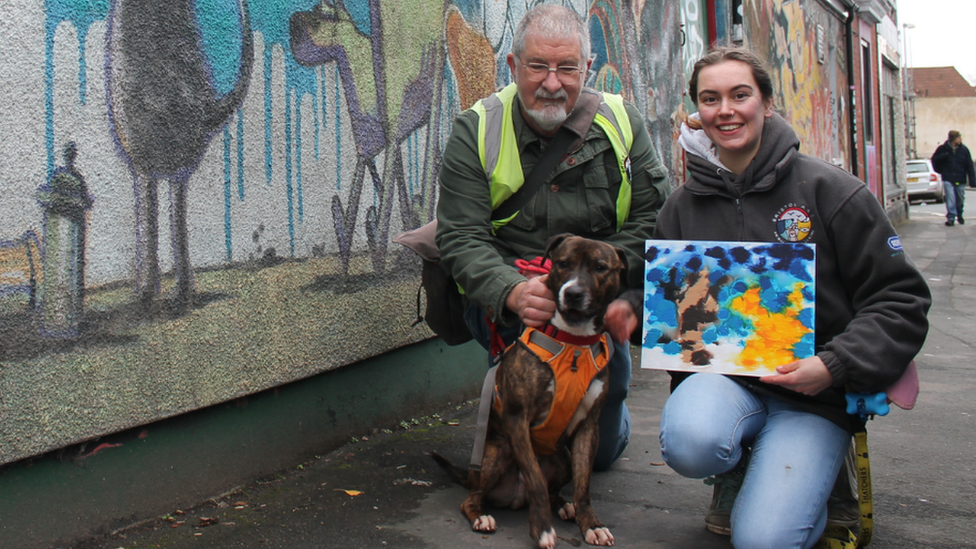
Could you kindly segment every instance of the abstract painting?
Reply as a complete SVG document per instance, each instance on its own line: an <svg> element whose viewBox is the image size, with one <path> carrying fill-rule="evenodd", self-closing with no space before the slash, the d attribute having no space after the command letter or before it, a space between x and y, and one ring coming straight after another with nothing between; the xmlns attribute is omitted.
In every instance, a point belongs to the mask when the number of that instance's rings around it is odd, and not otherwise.
<svg viewBox="0 0 976 549"><path fill-rule="evenodd" d="M694 372L705 371L733 375L762 376L775 372L775 367L814 355L815 283L815 247L811 244L743 242L648 240L646 246L646 260L641 364L643 368Z"/></svg>

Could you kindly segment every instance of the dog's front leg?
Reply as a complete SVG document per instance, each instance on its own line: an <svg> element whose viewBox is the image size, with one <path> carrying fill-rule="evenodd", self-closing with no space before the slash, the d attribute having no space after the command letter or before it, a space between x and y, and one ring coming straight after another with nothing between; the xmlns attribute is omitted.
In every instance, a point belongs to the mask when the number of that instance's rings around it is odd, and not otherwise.
<svg viewBox="0 0 976 549"><path fill-rule="evenodd" d="M607 527L600 522L592 508L590 497L590 482L595 455L599 439L597 420L599 412L591 412L589 416L581 423L572 440L572 459L574 503L577 523L586 542L591 545L608 546L614 545L614 538Z"/></svg>
<svg viewBox="0 0 976 549"><path fill-rule="evenodd" d="M552 526L552 515L549 503L547 483L535 455L531 442L529 419L525 413L505 414L506 429L512 448L512 454L525 479L529 503L530 523L530 535L537 543L540 549L554 549L556 542L556 534Z"/></svg>

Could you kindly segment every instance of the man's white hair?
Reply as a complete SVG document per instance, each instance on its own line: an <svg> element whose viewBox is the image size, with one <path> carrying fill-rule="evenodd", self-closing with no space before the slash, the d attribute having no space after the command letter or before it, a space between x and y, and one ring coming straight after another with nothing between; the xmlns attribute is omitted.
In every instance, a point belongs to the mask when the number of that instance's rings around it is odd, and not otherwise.
<svg viewBox="0 0 976 549"><path fill-rule="evenodd" d="M590 58L590 39L588 27L585 20L572 10L561 5L543 4L533 8L526 13L517 26L513 37L512 54L521 59L521 55L524 51L527 34L531 31L547 38L579 37L580 43L580 60L583 65Z"/></svg>

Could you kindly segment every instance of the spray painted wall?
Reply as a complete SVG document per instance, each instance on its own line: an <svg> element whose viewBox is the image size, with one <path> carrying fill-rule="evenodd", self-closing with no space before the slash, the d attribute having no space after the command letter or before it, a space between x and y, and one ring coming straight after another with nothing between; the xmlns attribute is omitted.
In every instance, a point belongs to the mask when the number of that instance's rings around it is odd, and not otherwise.
<svg viewBox="0 0 976 549"><path fill-rule="evenodd" d="M849 113L847 65L844 22L816 0L746 0L743 4L746 45L761 53L773 69L774 87L778 90L776 108L793 127L801 142L801 152L818 157L850 170L853 159L850 158L850 136L847 123Z"/></svg>
<svg viewBox="0 0 976 549"><path fill-rule="evenodd" d="M415 259L389 241L394 234L432 219L440 155L454 115L511 78L504 63L515 23L534 1L328 0L20 0L5 3L0 25L0 326L0 464L252 393L362 360L431 336L422 326L412 327L419 269ZM626 96L644 111L655 143L667 162L672 150L670 118L680 94L680 12L668 2L568 0L563 2L589 20L595 58L589 85Z"/></svg>

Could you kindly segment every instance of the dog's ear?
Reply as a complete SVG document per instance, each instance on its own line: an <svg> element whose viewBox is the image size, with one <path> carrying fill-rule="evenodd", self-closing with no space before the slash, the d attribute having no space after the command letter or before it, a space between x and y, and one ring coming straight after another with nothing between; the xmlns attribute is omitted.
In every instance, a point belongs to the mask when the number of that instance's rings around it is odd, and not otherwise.
<svg viewBox="0 0 976 549"><path fill-rule="evenodd" d="M621 290L629 288L628 281L629 264L624 250L615 246L614 249L621 263L621 268L619 275L620 286Z"/></svg>
<svg viewBox="0 0 976 549"><path fill-rule="evenodd" d="M544 256L544 259L549 259L552 251L560 245L564 241L568 238L574 236L570 233L564 233L556 235L549 238L547 242L546 249Z"/></svg>

